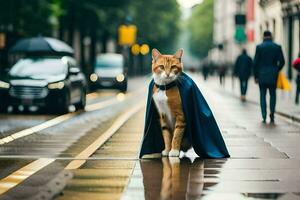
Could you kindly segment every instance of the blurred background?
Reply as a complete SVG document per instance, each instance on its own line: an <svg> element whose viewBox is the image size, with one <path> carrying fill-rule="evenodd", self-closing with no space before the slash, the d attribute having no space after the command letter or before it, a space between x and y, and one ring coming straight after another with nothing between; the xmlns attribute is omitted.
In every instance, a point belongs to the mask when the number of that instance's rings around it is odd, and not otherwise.
<svg viewBox="0 0 300 200"><path fill-rule="evenodd" d="M158 48L164 51L172 51L180 32L180 11L178 3L174 0L158 1L149 1L143 0L139 1L127 0L118 1L116 0L93 0L89 1L79 0L19 0L15 0L9 1L1 0L0 9L0 61L1 71L3 72L5 68L9 68L12 64L9 57L9 49L20 39L28 37L44 36L57 38L67 43L74 48L74 56L79 62L84 72L87 76L92 73L92 67L98 54L109 52L121 52L125 50L125 54L130 53L130 57L127 58L130 63L129 72L131 75L149 72L149 65L148 46ZM134 31L127 36L121 36L120 29L121 25L129 26L134 24ZM130 40L129 43L118 41L119 37L124 37ZM143 54L140 53L139 47L145 43ZM127 51L134 45L133 51ZM143 64L144 62L148 64L146 69ZM137 68L138 65L142 65L141 67Z"/></svg>
<svg viewBox="0 0 300 200"><path fill-rule="evenodd" d="M273 34L273 38L276 43L282 45L286 61L286 67L284 70L287 76L290 80L297 75L292 68L292 61L297 58L299 53L300 35L299 29L300 25L300 12L299 8L300 4L299 0L236 0L216 0L214 3L214 22L213 41L214 47L209 50L208 57L209 61L215 63L222 58L224 62L230 66L235 60L237 56L241 52L241 48L246 48L251 56L254 56L256 45L263 40L263 32L266 30L270 30Z"/></svg>
<svg viewBox="0 0 300 200"><path fill-rule="evenodd" d="M150 73L150 62L149 49L156 47L164 53L174 53L179 46L185 48L185 57L184 62L186 67L198 70L204 65L209 66L212 73L220 65L226 66L226 71L229 71L242 48L246 48L251 56L254 56L255 46L262 41L262 32L267 29L273 32L275 42L281 44L287 61L285 71L288 78L292 79L295 75L291 66L292 60L296 58L299 52L299 25L299 0L177 0L151 1L141 0L137 1L131 0L92 0L88 1L80 0L0 0L0 72L3 73L15 63L16 59L11 58L9 50L19 39L40 36L54 37L67 43L74 49L74 56L79 62L84 73L88 78L93 72L93 66L98 54L112 52L122 53L126 59L126 66L129 76Z"/></svg>

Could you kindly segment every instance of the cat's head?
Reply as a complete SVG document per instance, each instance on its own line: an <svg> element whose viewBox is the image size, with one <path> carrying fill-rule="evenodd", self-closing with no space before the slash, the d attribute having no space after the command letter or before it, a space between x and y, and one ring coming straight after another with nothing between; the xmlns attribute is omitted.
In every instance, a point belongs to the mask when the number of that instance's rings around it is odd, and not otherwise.
<svg viewBox="0 0 300 200"><path fill-rule="evenodd" d="M183 68L183 64L182 64L181 60L183 53L183 49L179 49L174 55L162 55L157 49L153 49L152 52L152 67L153 77L156 84L163 85L170 83L175 80L177 79L178 75L182 72Z"/></svg>

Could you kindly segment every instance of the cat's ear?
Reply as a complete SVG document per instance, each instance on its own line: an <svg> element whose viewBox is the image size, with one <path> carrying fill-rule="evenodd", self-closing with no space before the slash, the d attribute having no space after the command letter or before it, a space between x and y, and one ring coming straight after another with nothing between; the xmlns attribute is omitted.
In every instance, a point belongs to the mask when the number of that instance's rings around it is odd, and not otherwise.
<svg viewBox="0 0 300 200"><path fill-rule="evenodd" d="M181 61L183 54L183 49L182 48L178 50L174 55L174 57L180 60Z"/></svg>
<svg viewBox="0 0 300 200"><path fill-rule="evenodd" d="M154 48L153 50L152 48L152 58L155 62L161 55L161 54L158 50Z"/></svg>

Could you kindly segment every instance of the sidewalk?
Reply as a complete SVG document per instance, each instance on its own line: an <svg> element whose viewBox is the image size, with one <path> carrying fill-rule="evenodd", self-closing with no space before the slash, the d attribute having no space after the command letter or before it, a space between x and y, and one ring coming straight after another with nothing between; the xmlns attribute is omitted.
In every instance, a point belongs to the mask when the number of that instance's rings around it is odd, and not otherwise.
<svg viewBox="0 0 300 200"><path fill-rule="evenodd" d="M300 105L296 105L294 101L295 97L295 86L293 82L292 85L292 91L290 92L286 92L281 90L277 90L277 96L276 113L283 116L287 117L292 120L300 122ZM225 81L225 86L220 86L218 77L209 77L207 81L208 83L213 85L216 89L224 90L238 97L240 97L240 90L239 81L236 77L233 81L232 78L228 76ZM253 76L248 82L247 101L252 103L259 104L259 90L258 85L254 83ZM267 104L269 107L269 96L267 99Z"/></svg>
<svg viewBox="0 0 300 200"><path fill-rule="evenodd" d="M219 126L231 157L228 159L204 159L198 158L196 154L190 151L181 158L165 158L153 160L141 160L136 163L127 185L121 198L122 200L165 199L179 200L186 199L221 200L288 199L300 199L300 195L299 191L300 185L300 150L299 146L300 140L300 127L281 118L278 118L275 125L260 123L260 110L258 104L248 103L241 103L238 97L238 93L232 93L229 80L227 83L229 87L225 90L220 87L217 78L212 78L206 82L197 75L191 75L197 84L212 110ZM253 91L255 92L255 87L251 86Z"/></svg>

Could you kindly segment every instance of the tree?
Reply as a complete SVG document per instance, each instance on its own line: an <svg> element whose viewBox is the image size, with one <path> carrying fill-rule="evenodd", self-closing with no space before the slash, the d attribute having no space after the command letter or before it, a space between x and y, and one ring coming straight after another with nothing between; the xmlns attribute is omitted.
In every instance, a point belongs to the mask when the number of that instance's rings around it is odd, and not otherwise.
<svg viewBox="0 0 300 200"><path fill-rule="evenodd" d="M27 1L21 0L10 0L8 1L4 0L0 0L1 5L0 6L0 23L2 31L9 32L13 32L19 35L26 36L35 36L39 34L49 34L51 30L51 25L49 19L51 12L49 4L49 0L25 0Z"/></svg>
<svg viewBox="0 0 300 200"><path fill-rule="evenodd" d="M9 55L8 51L11 46L14 45L17 40L23 37L33 37L39 35L50 35L52 30L52 26L50 20L51 11L50 6L50 0L0 0L0 32L5 35L5 44L4 48L0 49L0 74L3 69L9 67L10 63L9 62L8 55Z"/></svg>
<svg viewBox="0 0 300 200"><path fill-rule="evenodd" d="M173 47L177 38L179 32L180 10L177 1L173 0L164 0L158 1L141 0L137 1L134 1L131 10L133 17L133 23L137 26L138 30L138 37L141 42L147 43L152 47L158 48L163 51L170 51Z"/></svg>
<svg viewBox="0 0 300 200"><path fill-rule="evenodd" d="M188 27L190 31L190 47L193 54L198 57L202 58L206 56L207 56L208 50L212 48L213 44L213 24L214 20L213 11L214 3L213 5L213 0L204 0L202 4L200 4L193 8L191 17L190 18L188 23Z"/></svg>
<svg viewBox="0 0 300 200"><path fill-rule="evenodd" d="M73 45L75 31L79 32L80 38L80 42L81 64L85 70L88 75L92 71L91 67L94 63L96 56L96 45L101 38L102 50L104 52L106 52L106 43L108 39L112 37L116 37L117 30L118 26L125 17L126 13L126 8L131 0L124 0L120 1L116 0L88 0L90 1L82 0L56 0L56 4L59 4L63 11L63 13L59 18L60 39L65 40L71 45ZM87 60L85 57L84 39L89 37L90 41L89 59Z"/></svg>

